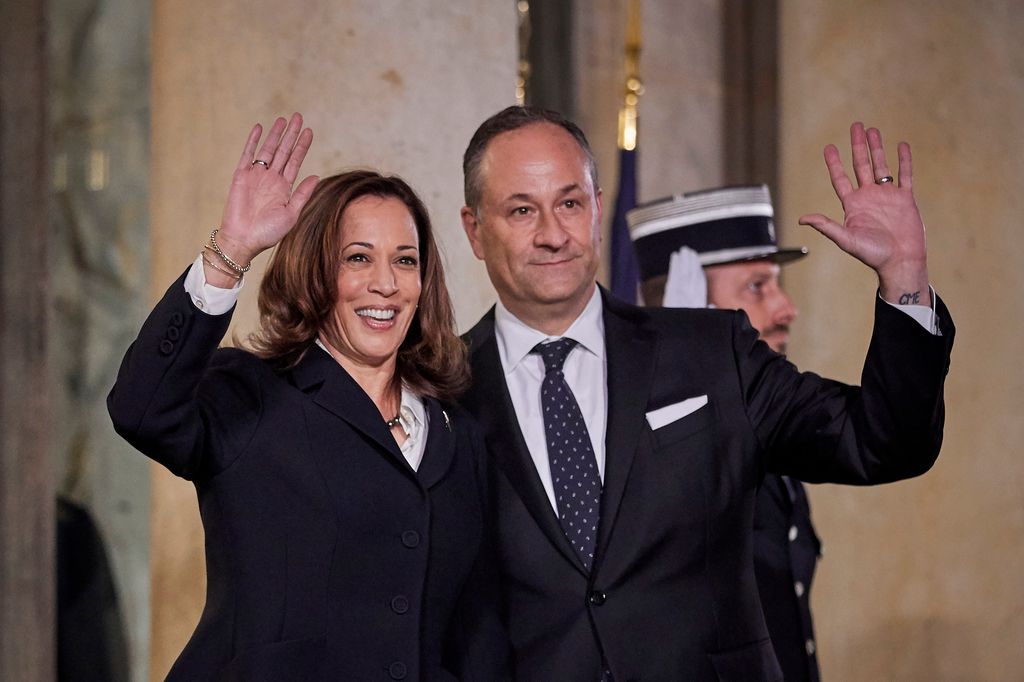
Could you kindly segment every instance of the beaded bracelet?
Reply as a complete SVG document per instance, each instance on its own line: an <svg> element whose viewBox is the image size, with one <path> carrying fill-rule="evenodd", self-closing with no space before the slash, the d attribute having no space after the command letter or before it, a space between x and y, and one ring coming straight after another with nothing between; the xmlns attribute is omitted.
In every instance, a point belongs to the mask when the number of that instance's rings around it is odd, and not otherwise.
<svg viewBox="0 0 1024 682"><path fill-rule="evenodd" d="M215 270L224 274L236 280L241 280L244 275L226 269L219 266L211 259L206 254L206 250L214 250L208 245L204 245L204 251L201 252L201 256L204 262Z"/></svg>
<svg viewBox="0 0 1024 682"><path fill-rule="evenodd" d="M211 248L227 266L241 275L247 273L251 267L251 262L242 267L224 253L216 242L216 235L219 231L219 228L213 230L210 235L209 244Z"/></svg>

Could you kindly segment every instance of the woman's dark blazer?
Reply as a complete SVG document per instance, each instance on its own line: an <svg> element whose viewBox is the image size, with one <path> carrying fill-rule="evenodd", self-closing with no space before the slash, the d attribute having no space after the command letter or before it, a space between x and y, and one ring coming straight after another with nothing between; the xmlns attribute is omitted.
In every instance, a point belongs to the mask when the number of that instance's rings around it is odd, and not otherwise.
<svg viewBox="0 0 1024 682"><path fill-rule="evenodd" d="M231 315L210 316L196 309L183 286L184 276L174 283L148 318L123 361L107 405L117 431L137 449L195 485L206 537L207 599L200 623L167 677L172 680L413 680L498 679L503 640L494 606L498 597L483 534L487 496L483 445L465 412L425 399L430 431L418 472L408 465L371 400L330 355L313 346L293 369L281 372L246 351L218 348Z"/></svg>

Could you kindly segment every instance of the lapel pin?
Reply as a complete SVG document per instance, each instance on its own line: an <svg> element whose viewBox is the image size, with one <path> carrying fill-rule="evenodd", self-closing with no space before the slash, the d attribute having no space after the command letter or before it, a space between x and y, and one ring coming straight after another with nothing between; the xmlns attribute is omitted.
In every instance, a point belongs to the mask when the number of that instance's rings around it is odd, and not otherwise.
<svg viewBox="0 0 1024 682"><path fill-rule="evenodd" d="M442 409L442 414L445 422L445 426L446 430L450 432L451 430L451 426L449 417L446 411Z"/></svg>

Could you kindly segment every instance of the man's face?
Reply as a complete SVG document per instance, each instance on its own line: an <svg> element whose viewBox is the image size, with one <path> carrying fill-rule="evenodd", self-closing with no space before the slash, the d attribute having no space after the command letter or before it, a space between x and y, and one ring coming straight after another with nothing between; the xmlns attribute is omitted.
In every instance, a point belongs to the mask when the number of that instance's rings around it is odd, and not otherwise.
<svg viewBox="0 0 1024 682"><path fill-rule="evenodd" d="M720 308L737 309L745 311L761 338L776 352L785 353L789 335L789 326L796 316L797 312L790 299L782 289L779 280L780 266L768 260L751 261L705 267L708 287L708 302Z"/></svg>
<svg viewBox="0 0 1024 682"><path fill-rule="evenodd" d="M585 154L570 134L555 124L539 123L497 135L488 145L481 164L482 195L478 211L463 207L461 219L475 255L485 262L488 274L504 305L521 320L548 333L561 333L583 309L593 293L600 250L601 195L592 182Z"/></svg>

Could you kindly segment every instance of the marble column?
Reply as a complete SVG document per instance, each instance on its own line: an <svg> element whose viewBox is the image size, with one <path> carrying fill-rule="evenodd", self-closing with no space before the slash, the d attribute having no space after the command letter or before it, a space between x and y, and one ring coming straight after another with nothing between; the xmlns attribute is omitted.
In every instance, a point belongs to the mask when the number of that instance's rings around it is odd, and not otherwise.
<svg viewBox="0 0 1024 682"><path fill-rule="evenodd" d="M55 489L50 447L51 394L48 383L48 267L47 195L46 80L47 10L45 2L28 1L0 5L0 235L0 367L3 379L0 383L0 680L43 681L53 679L55 643L54 497Z"/></svg>
<svg viewBox="0 0 1024 682"><path fill-rule="evenodd" d="M640 202L724 183L728 167L724 153L726 126L723 0L681 3L670 0L644 0L641 11L643 47L639 66L646 91L640 100L638 190ZM575 5L574 31L577 101L577 119L593 148L604 193L605 235L610 225L618 183L617 135L619 110L623 101L625 76L624 49L627 21L627 3L617 0L599 0ZM601 270L602 282L608 277L606 257Z"/></svg>
<svg viewBox="0 0 1024 682"><path fill-rule="evenodd" d="M495 299L483 268L473 257L461 229L458 211L462 204L461 155L474 129L486 116L513 102L516 71L516 17L514 3L482 3L467 0L439 3L362 0L341 1L209 3L198 0L158 0L153 4L152 189L153 256L150 295L154 301L194 258L211 227L217 224L234 165L251 124L300 110L316 135L303 171L323 175L359 165L400 174L418 190L430 210L443 249L460 325L466 329ZM160 680L184 644L198 618L204 595L201 533L193 488L154 466L152 515L153 617L152 676ZM229 334L244 335L255 328L255 297L265 256L254 265Z"/></svg>

